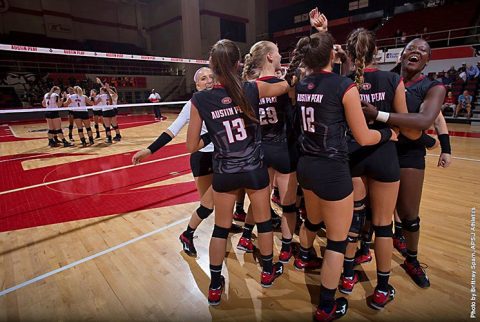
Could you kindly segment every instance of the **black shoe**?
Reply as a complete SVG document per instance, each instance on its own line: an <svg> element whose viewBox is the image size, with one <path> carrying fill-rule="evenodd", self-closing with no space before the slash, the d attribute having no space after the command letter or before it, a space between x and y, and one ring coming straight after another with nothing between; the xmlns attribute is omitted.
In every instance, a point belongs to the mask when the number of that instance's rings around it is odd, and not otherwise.
<svg viewBox="0 0 480 322"><path fill-rule="evenodd" d="M99 139L100 138L100 134L98 131L96 134L96 137L94 138Z"/></svg>
<svg viewBox="0 0 480 322"><path fill-rule="evenodd" d="M420 265L420 264L417 259L413 262L408 262L406 259L403 264L401 266L418 286L422 288L426 288L430 287L430 283L429 279L424 270Z"/></svg>
<svg viewBox="0 0 480 322"><path fill-rule="evenodd" d="M113 139L113 141L118 141L116 142L121 141L121 137L122 139L121 135L116 135Z"/></svg>
<svg viewBox="0 0 480 322"><path fill-rule="evenodd" d="M52 139L51 141L50 139L48 146L53 147L58 147L58 144Z"/></svg>
<svg viewBox="0 0 480 322"><path fill-rule="evenodd" d="M89 144L92 145L94 144L94 140L92 136L90 139L89 137Z"/></svg>
<svg viewBox="0 0 480 322"><path fill-rule="evenodd" d="M183 249L186 254L190 256L195 257L197 256L197 252L194 245L193 240L193 235L192 237L188 237L185 231L179 237L179 239L182 244Z"/></svg>
<svg viewBox="0 0 480 322"><path fill-rule="evenodd" d="M111 138L107 138L105 141L105 143L109 144L113 143L113 142Z"/></svg>
<svg viewBox="0 0 480 322"><path fill-rule="evenodd" d="M63 147L72 147L73 145L73 144L65 140L63 143Z"/></svg>
<svg viewBox="0 0 480 322"><path fill-rule="evenodd" d="M335 304L331 312L327 313L323 310L318 307L315 313L314 317L314 321L330 321L335 320L340 318L346 314L348 309L348 302L345 298L341 297L335 300Z"/></svg>
<svg viewBox="0 0 480 322"><path fill-rule="evenodd" d="M59 144L63 142L58 139L58 138L54 138L55 143Z"/></svg>
<svg viewBox="0 0 480 322"><path fill-rule="evenodd" d="M74 141L73 136L69 136L69 140L72 141Z"/></svg>

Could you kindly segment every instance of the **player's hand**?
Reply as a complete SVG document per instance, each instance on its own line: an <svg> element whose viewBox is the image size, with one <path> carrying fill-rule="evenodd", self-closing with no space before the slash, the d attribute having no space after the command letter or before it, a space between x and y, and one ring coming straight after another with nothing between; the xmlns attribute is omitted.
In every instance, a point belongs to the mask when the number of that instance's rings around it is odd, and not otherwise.
<svg viewBox="0 0 480 322"><path fill-rule="evenodd" d="M137 165L140 164L141 161L152 154L150 150L148 149L144 149L139 151L132 157L132 163L133 165Z"/></svg>
<svg viewBox="0 0 480 322"><path fill-rule="evenodd" d="M328 29L328 21L325 15L319 12L317 7L316 7L309 12L310 23L312 27L314 27L317 31L322 32L326 32Z"/></svg>
<svg viewBox="0 0 480 322"><path fill-rule="evenodd" d="M346 61L347 57L346 53L341 46L342 45L336 44L334 45L335 59L334 63L343 63Z"/></svg>
<svg viewBox="0 0 480 322"><path fill-rule="evenodd" d="M398 141L399 129L397 128L391 128L392 135L390 139L390 141Z"/></svg>
<svg viewBox="0 0 480 322"><path fill-rule="evenodd" d="M445 153L441 153L439 159L438 164L437 166L439 167L446 168L450 166L451 162L451 154Z"/></svg>
<svg viewBox="0 0 480 322"><path fill-rule="evenodd" d="M97 84L101 84L101 82L100 78L96 77L96 82Z"/></svg>
<svg viewBox="0 0 480 322"><path fill-rule="evenodd" d="M361 101L362 109L365 116L367 120L376 120L377 114L378 116L378 111L376 107L371 104L364 101Z"/></svg>

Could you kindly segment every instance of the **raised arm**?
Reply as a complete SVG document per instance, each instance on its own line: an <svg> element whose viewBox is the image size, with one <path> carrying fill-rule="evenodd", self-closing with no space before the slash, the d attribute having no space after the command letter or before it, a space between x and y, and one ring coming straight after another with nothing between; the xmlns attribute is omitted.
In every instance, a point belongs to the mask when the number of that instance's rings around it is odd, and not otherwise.
<svg viewBox="0 0 480 322"><path fill-rule="evenodd" d="M373 145L390 140L396 140L396 133L392 130L387 128L379 131L375 130L370 130L367 125L363 114L359 97L359 93L357 87L353 87L345 93L342 101L344 106L346 119L349 126L356 141L362 146Z"/></svg>

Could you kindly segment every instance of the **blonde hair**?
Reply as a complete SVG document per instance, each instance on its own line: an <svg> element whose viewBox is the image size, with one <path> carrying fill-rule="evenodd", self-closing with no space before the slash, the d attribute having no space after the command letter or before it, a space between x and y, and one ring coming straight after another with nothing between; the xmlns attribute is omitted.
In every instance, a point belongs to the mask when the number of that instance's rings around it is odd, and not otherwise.
<svg viewBox="0 0 480 322"><path fill-rule="evenodd" d="M249 80L257 78L260 73L260 71L263 67L265 60L265 56L275 49L275 44L269 41L259 41L252 46L249 53L245 55L244 60L244 65L242 75L243 80Z"/></svg>
<svg viewBox="0 0 480 322"><path fill-rule="evenodd" d="M50 99L51 95L56 91L60 91L60 87L57 86L53 86L50 90L48 94L47 95L47 99Z"/></svg>
<svg viewBox="0 0 480 322"><path fill-rule="evenodd" d="M200 75L200 73L201 73L205 70L210 70L210 68L208 67L202 67L198 69L195 73L193 79L195 83L197 83L199 79Z"/></svg>
<svg viewBox="0 0 480 322"><path fill-rule="evenodd" d="M82 96L84 95L83 90L80 86L74 86L73 91L74 89L74 91L78 96Z"/></svg>

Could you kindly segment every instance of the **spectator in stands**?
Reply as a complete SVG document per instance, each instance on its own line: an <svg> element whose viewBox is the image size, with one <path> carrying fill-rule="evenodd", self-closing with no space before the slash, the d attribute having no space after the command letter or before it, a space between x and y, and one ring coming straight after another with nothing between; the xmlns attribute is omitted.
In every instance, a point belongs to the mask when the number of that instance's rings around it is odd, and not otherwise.
<svg viewBox="0 0 480 322"><path fill-rule="evenodd" d="M462 82L466 82L467 78L467 75L466 70L467 69L463 70L459 73L458 77L460 77L458 78L464 81Z"/></svg>
<svg viewBox="0 0 480 322"><path fill-rule="evenodd" d="M159 103L161 99L161 96L154 90L156 89L152 89L151 93L148 99L151 103ZM165 120L166 118L162 116L159 105L155 105L154 108L155 120Z"/></svg>
<svg viewBox="0 0 480 322"><path fill-rule="evenodd" d="M456 110L454 114L454 117L458 117L459 112L465 109L467 113L467 117L469 120L471 115L472 97L466 89L461 96L458 97L458 104Z"/></svg>
<svg viewBox="0 0 480 322"><path fill-rule="evenodd" d="M479 77L480 73L480 71L478 67L474 65L470 65L467 69L467 80L469 80L474 79ZM480 62L476 64L479 65L480 63Z"/></svg>
<svg viewBox="0 0 480 322"><path fill-rule="evenodd" d="M451 110L452 115L455 111L456 107L455 97L453 95L452 91L448 91L447 95L441 108L442 111L445 116L445 112L450 112Z"/></svg>
<svg viewBox="0 0 480 322"><path fill-rule="evenodd" d="M463 64L462 62L462 66L458 69L458 72L459 74L465 71L466 71L467 67L465 61Z"/></svg>
<svg viewBox="0 0 480 322"><path fill-rule="evenodd" d="M406 43L407 37L407 33L404 31L403 31L400 39L401 41L401 43Z"/></svg>

